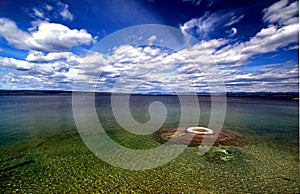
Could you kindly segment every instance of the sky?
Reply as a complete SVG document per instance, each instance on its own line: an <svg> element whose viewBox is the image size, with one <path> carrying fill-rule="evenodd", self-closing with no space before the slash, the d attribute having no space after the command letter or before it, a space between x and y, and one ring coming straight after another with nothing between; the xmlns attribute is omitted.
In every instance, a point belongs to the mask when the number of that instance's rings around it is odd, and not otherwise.
<svg viewBox="0 0 300 194"><path fill-rule="evenodd" d="M0 0L0 90L73 90L107 92L166 93L204 93L222 90L226 92L299 92L299 40L298 1L282 0L252 1L214 0L72 0L47 0L43 1L35 0Z"/></svg>

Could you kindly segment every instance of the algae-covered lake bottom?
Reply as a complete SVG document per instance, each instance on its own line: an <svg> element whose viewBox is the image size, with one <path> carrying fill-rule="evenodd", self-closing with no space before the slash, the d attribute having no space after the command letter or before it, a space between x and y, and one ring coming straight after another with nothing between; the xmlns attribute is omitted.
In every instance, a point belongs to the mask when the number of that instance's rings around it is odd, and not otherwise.
<svg viewBox="0 0 300 194"><path fill-rule="evenodd" d="M0 193L7 193L21 192L28 193L51 193L55 192L80 193L92 192L115 193L141 193L145 192L160 193L248 193L298 193L300 189L299 164L299 134L298 127L299 123L298 102L287 99L259 97L227 97L227 112L223 128L242 135L249 140L248 144L240 146L214 146L205 155L199 155L199 147L187 147L182 154L163 166L147 170L128 170L115 167L103 161L95 156L84 143L79 135L73 118L71 96L59 94L55 95L0 95L0 102L1 106L0 115L1 124L0 129L1 148L0 167ZM121 145L135 149L148 149L162 145L153 139L152 135L140 136L134 135L123 130L114 119L110 106L110 95L98 95L96 99L97 112L100 121L109 136ZM163 102L168 110L168 115L163 127L177 127L180 109L177 96L131 96L131 113L136 120L142 122L149 120L148 105L155 100ZM208 97L199 97L201 113L199 125L207 126L210 115L210 102Z"/></svg>

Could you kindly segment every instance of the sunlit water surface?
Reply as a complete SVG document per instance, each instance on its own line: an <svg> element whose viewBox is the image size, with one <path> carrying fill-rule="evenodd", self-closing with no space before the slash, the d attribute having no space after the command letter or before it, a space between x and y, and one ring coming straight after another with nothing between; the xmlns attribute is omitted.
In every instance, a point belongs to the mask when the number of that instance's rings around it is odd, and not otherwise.
<svg viewBox="0 0 300 194"><path fill-rule="evenodd" d="M181 192L186 191L238 192L255 191L270 191L277 185L279 191L299 191L298 173L299 169L298 153L299 143L299 103L290 99L276 97L227 97L227 107L225 120L223 128L232 130L251 138L257 143L237 149L247 155L249 164L255 166L262 164L255 172L249 171L244 162L221 165L206 163L197 153L197 148L189 148L180 156L170 163L162 167L147 171L138 171L132 172L113 167L95 157L82 142L75 125L72 109L72 94L47 95L0 95L0 144L2 160L1 187L2 192L19 190L40 192L47 187L48 191L53 191L57 190L74 192L78 189L84 191L104 191L109 192L124 191L139 192L148 191L152 192L167 191ZM133 135L122 129L115 119L110 106L111 99L110 95L96 95L96 108L100 122L111 138L122 145L139 149L146 149L160 145L149 135L137 139ZM177 96L131 96L130 101L131 114L137 122L147 122L150 118L148 108L152 101L161 101L167 109L167 117L163 127L175 128L178 124L180 117L180 103ZM207 126L210 118L210 97L201 96L199 100L201 113L199 125ZM32 163L15 167L19 160L26 160L26 156ZM246 180L244 184L236 179L240 177L247 177L247 173L253 177ZM72 182L67 182L71 175L78 178ZM288 173L284 175L271 175L280 171ZM204 168L209 170L210 176L206 176ZM57 171L66 172L61 175L56 175ZM205 186L198 181L208 181ZM236 171L232 171L231 165L235 165ZM42 176L44 181L36 182ZM107 181L102 183L99 177ZM136 182L135 186L130 186L132 182ZM24 180L19 181L21 174ZM66 181L66 184L62 185L61 181ZM72 161L67 164L62 161ZM84 172L89 171L89 176ZM61 171L61 167L67 168ZM178 181L176 187L174 181ZM253 183L256 187L250 187ZM82 181L80 177L88 182ZM267 168L268 164L271 169Z"/></svg>

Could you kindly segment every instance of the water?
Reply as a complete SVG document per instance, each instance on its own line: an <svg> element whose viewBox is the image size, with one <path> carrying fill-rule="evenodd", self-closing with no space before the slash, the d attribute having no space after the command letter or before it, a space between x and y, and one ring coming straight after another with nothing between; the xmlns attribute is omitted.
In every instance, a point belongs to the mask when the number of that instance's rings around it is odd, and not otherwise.
<svg viewBox="0 0 300 194"><path fill-rule="evenodd" d="M299 117L298 102L290 100L284 99L260 97L260 98L254 97L251 98L243 97L240 98L234 97L228 99L228 108L227 110L225 126L231 128L242 131L245 131L254 135L267 138L270 136L275 137L273 138L280 137L284 141L298 141L299 133ZM289 134L287 139L282 138L285 134Z"/></svg>
<svg viewBox="0 0 300 194"><path fill-rule="evenodd" d="M225 121L223 127L252 138L257 143L237 149L249 159L242 162L237 161L227 165L219 166L213 166L197 155L197 148L189 148L173 162L158 169L147 171L148 179L140 172L131 173L111 166L98 160L86 147L82 142L76 128L73 117L72 106L72 94L46 94L44 95L0 95L0 141L2 168L1 180L5 180L0 188L4 192L13 190L30 183L37 177L46 177L52 172L40 170L45 167L64 166L63 159L73 161L65 167L70 170L58 177L53 174L52 187L59 186L64 191L75 191L80 187L84 191L94 191L98 189L107 192L126 191L132 190L136 192L151 191L149 187L154 180L161 181L153 192L165 190L169 191L180 192L185 188L189 188L191 192L199 191L200 182L190 185L189 181L208 181L207 186L200 186L207 191L221 191L217 189L225 188L231 192L237 191L241 192L250 191L246 184L257 184L257 191L270 191L272 185L277 185L281 191L288 191L288 187L295 191L300 188L297 173L299 169L298 155L299 145L299 106L297 101L282 97L228 97ZM121 145L138 149L146 149L159 146L158 142L153 141L151 135L139 137L124 131L116 121L112 113L110 103L110 95L96 95L96 107L99 120L109 135ZM162 127L172 128L178 125L180 117L180 103L177 96L131 96L130 101L131 113L134 119L139 122L147 122L150 118L148 108L152 101L161 101L167 109L167 118ZM93 183L82 186L84 183L76 179L76 187L71 182L69 187L60 185L58 178L67 181L71 168L76 172L80 171L77 165L81 165L82 174L71 175L75 177L87 176L89 180L97 182L98 178L93 170L88 176L83 173L88 169L93 169L86 164L88 157L92 164L99 167L103 180L110 176L108 183L115 186L104 187L102 181L99 187L94 188ZM210 98L203 96L199 98L201 114L199 124L207 127L210 117ZM11 162L19 163L18 159L34 158L35 163L11 170L6 170L11 166L15 167ZM164 186L161 175L171 174L168 181L182 181L177 187ZM200 161L211 174L210 178L217 177L217 179L207 179L202 172L191 171L195 168L204 168L197 165ZM245 185L236 183L237 177L244 176L251 173L256 174L251 180L245 181ZM269 178L277 169L282 173L291 173L287 175L277 175L286 179L290 182L285 183L275 177ZM142 187L138 189L128 185L128 180L135 181ZM25 175L22 179L22 185L13 181L21 174ZM248 172L245 162L249 165L255 166L256 171ZM232 181L231 185L220 186L226 181ZM26 191L40 191L30 186ZM240 169L233 172L231 164ZM224 172L231 172L232 178L228 177ZM35 183L43 189L44 183ZM218 181L219 186L212 186L216 183L211 180ZM135 175L138 180L132 179ZM79 162L85 160L84 164ZM235 184L238 189L233 188ZM196 164L189 164L196 161ZM252 160L255 156L256 160Z"/></svg>
<svg viewBox="0 0 300 194"><path fill-rule="evenodd" d="M13 144L20 141L28 141L32 138L40 138L67 133L72 129L76 127L74 122L72 108L72 98L70 94L64 95L6 95L0 96L0 135L2 147L8 144ZM283 141L297 141L298 137L299 115L298 102L286 99L259 97L227 97L227 104L226 117L223 128L227 128L257 136L268 138L279 138ZM161 101L166 106L168 113L164 126L169 127L176 127L180 119L180 103L178 97L174 96L132 96L130 100L131 113L134 119L139 122L147 122L150 118L148 108L152 101ZM110 107L110 95L98 95L96 98L96 105L100 121L104 126L107 121L115 121ZM199 97L201 114L200 119L200 124L207 126L210 116L210 97ZM282 138L283 134L288 139Z"/></svg>
<svg viewBox="0 0 300 194"><path fill-rule="evenodd" d="M31 96L29 95L5 95L0 97L0 123L1 123L0 127L1 147L5 147L5 145L10 145L35 139L50 136L57 135L68 132L68 128L75 126L73 119L71 103L71 96L57 95L42 96L36 95Z"/></svg>

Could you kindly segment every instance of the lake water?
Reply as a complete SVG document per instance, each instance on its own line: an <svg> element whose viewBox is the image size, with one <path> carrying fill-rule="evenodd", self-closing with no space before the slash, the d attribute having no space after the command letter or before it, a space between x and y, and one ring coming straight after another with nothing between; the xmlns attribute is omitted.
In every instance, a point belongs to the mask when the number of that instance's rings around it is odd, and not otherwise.
<svg viewBox="0 0 300 194"><path fill-rule="evenodd" d="M270 192L274 191L287 192L296 192L300 190L299 175L299 105L297 101L282 97L227 97L227 107L225 120L223 128L234 131L252 139L251 144L241 147L227 148L237 150L242 155L239 159L223 164L216 164L210 162L198 154L198 147L189 147L179 156L166 165L154 169L143 171L131 171L114 167L95 157L82 141L79 135L73 118L71 94L46 94L44 95L0 95L0 137L1 161L0 192L22 191L27 192L89 192L93 191L106 192L199 192ZM119 125L115 120L110 105L110 95L96 95L96 107L99 120L109 136L122 145L136 149L146 149L161 145L149 135L138 139L121 129ZM131 113L137 122L147 122L150 118L148 108L152 101L161 101L167 109L167 118L162 127L174 128L178 124L180 116L180 103L177 96L143 96L137 95L130 98ZM207 126L210 116L210 97L199 97L201 115L199 125Z"/></svg>

